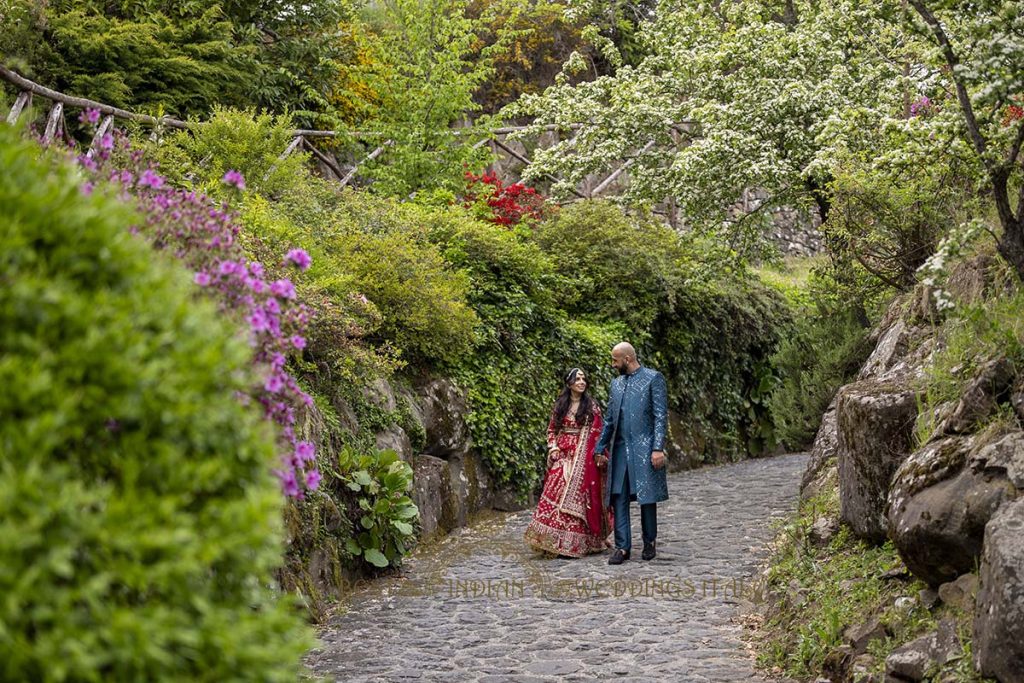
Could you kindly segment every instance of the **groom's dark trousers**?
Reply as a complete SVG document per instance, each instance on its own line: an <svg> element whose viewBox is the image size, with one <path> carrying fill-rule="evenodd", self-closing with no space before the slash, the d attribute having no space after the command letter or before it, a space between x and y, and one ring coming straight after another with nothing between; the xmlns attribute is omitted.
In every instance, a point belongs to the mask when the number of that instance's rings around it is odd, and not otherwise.
<svg viewBox="0 0 1024 683"><path fill-rule="evenodd" d="M622 487L620 491L611 493L611 503L613 507L614 521L614 533L615 547L630 551L632 543L630 517L630 487L628 467L624 474ZM644 543L649 543L655 541L657 532L656 515L656 503L640 504L642 536Z"/></svg>

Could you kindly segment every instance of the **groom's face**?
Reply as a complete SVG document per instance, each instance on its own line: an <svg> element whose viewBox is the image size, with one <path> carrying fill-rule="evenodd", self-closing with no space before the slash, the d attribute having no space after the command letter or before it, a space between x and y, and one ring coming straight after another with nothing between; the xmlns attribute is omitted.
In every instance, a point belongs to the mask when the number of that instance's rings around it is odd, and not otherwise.
<svg viewBox="0 0 1024 683"><path fill-rule="evenodd" d="M624 353L617 350L612 350L612 359L611 364L613 368L617 370L620 375L626 375L628 368L628 364Z"/></svg>

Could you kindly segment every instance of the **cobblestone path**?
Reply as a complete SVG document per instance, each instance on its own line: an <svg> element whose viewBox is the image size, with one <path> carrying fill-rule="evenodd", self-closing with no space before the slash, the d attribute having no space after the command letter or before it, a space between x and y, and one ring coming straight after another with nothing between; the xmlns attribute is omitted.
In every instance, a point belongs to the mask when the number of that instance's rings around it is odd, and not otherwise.
<svg viewBox="0 0 1024 683"><path fill-rule="evenodd" d="M753 673L752 659L741 638L740 601L760 599L755 569L767 554L766 542L772 537L769 522L794 508L806 454L792 454L669 474L669 500L658 504L658 556L649 562L640 559L639 507L631 504L634 546L629 560L618 566L607 565L607 552L579 559L559 558L530 550L521 539L532 512L492 513L436 543L415 549L398 576L378 579L354 590L321 633L322 646L306 660L315 674L339 681L553 681L616 680L732 683L764 680Z"/></svg>

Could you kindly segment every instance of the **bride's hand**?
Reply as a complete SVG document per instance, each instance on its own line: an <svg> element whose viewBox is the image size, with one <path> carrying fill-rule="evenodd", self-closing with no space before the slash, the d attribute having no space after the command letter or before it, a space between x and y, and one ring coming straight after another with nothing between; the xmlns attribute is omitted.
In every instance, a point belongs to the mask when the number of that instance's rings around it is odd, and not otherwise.
<svg viewBox="0 0 1024 683"><path fill-rule="evenodd" d="M595 464L599 467L603 467L607 462L607 457L602 454L595 454L594 458L595 460Z"/></svg>

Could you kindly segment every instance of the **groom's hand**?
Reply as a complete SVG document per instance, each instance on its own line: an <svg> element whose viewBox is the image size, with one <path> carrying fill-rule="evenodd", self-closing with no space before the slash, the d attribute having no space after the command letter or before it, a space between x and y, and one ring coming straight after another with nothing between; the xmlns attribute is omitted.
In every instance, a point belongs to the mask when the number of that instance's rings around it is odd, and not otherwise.
<svg viewBox="0 0 1024 683"><path fill-rule="evenodd" d="M665 465L666 457L663 451L653 451L651 460L652 466L656 469L660 469Z"/></svg>

